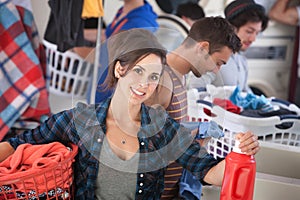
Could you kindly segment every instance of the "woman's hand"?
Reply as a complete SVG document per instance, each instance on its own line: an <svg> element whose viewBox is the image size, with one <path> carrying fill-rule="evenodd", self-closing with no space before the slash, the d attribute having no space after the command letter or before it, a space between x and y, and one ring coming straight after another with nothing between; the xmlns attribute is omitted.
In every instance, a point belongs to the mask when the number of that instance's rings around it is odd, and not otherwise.
<svg viewBox="0 0 300 200"><path fill-rule="evenodd" d="M244 133L238 133L236 136L236 140L237 138L240 142L239 148L240 148L242 152L246 153L248 155L255 155L259 150L260 149L257 135L253 134L253 133L249 131Z"/></svg>

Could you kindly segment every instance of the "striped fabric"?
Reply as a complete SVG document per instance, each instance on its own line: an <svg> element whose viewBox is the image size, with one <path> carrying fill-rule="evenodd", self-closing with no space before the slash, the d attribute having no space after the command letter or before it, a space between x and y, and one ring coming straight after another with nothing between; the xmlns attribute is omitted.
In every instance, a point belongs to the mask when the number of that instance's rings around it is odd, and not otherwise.
<svg viewBox="0 0 300 200"><path fill-rule="evenodd" d="M22 7L16 6L9 0L0 0L0 141L3 139L10 129L16 123L18 123L18 127L26 128L27 122L30 121L37 121L33 124L38 124L41 116L50 113L50 110L48 100L48 94L46 89L46 85L44 77L46 73L46 59L43 47L39 41L37 30L32 13L28 10Z"/></svg>
<svg viewBox="0 0 300 200"><path fill-rule="evenodd" d="M170 104L169 105L166 110L167 110L170 116L178 122L187 121L187 97L186 90L181 81L174 72L169 68L171 67L166 67L166 70L169 74L172 80L173 84L173 92Z"/></svg>
<svg viewBox="0 0 300 200"><path fill-rule="evenodd" d="M185 121L187 121L187 97L186 90L181 81L170 67L166 67L166 70L169 74L172 80L173 84L173 92L170 104L167 108L166 110L167 110L170 116L178 122ZM182 174L182 172L183 168L177 163L173 162L167 168L165 172L165 187L161 199L165 200L169 199L173 199L178 196L179 189L178 187L178 183Z"/></svg>

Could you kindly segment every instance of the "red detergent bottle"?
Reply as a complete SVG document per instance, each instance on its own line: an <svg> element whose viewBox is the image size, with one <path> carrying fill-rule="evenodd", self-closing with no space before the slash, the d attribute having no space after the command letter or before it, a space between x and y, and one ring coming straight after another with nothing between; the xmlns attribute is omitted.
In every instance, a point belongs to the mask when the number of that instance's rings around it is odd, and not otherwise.
<svg viewBox="0 0 300 200"><path fill-rule="evenodd" d="M256 162L254 156L247 155L241 152L239 148L239 142L240 141L236 140L232 151L226 156L225 161L225 170L221 190L220 200L253 200L254 187L256 172Z"/></svg>

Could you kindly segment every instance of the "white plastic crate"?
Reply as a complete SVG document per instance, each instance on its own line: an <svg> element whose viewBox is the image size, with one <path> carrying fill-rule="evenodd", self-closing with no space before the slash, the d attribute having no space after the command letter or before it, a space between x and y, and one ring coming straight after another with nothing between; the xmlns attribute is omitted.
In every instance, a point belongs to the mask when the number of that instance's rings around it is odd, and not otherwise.
<svg viewBox="0 0 300 200"><path fill-rule="evenodd" d="M203 92L188 91L188 116L190 121L214 121L223 127L225 136L221 138L217 139L212 138L209 142L207 148L209 153L210 153L215 157L225 157L231 150L234 145L234 135L239 132L251 131L258 136L259 140L282 145L286 145L296 147L300 147L300 115L278 116L260 118L248 117L229 112L219 106L213 106L210 101L202 100L197 100ZM287 108L293 107L293 110L297 110L293 104L289 105L285 102L278 101L274 98L274 104ZM209 116L207 111L213 113Z"/></svg>
<svg viewBox="0 0 300 200"><path fill-rule="evenodd" d="M56 45L44 40L43 43L45 47L47 60L47 87L49 90L49 92L60 96L71 97L82 99L86 99L88 87L92 79L93 68L93 64L90 63L81 58L80 56L75 53L71 51L62 52L58 51Z"/></svg>

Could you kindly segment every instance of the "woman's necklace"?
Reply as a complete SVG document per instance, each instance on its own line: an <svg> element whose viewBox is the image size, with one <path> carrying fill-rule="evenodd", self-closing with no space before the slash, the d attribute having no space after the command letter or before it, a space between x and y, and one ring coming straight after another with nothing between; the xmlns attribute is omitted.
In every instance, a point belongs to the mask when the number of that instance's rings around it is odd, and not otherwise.
<svg viewBox="0 0 300 200"><path fill-rule="evenodd" d="M120 128L117 122L113 119L110 120L112 125L113 126L117 127L115 129L115 131L119 129L120 129L120 133L119 133L121 137L121 140L120 141L122 145L128 144L127 143L127 136L129 140L128 140L130 144L131 142L131 137L134 137L130 135L129 135L124 132L125 133L121 133L123 132ZM111 108L109 108L110 117L111 116L113 116ZM139 119L138 121L140 121Z"/></svg>
<svg viewBox="0 0 300 200"><path fill-rule="evenodd" d="M126 139L124 137L121 141L121 144L124 144L122 145L126 144Z"/></svg>

